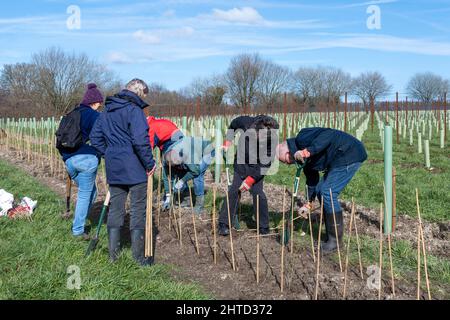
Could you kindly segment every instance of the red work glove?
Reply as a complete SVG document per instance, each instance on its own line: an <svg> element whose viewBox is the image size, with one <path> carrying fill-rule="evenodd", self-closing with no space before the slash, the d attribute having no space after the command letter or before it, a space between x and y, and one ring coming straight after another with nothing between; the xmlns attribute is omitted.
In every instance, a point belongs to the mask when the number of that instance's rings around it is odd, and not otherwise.
<svg viewBox="0 0 450 320"><path fill-rule="evenodd" d="M231 141L225 140L225 141L222 147L223 150L226 151L231 147L233 143Z"/></svg>
<svg viewBox="0 0 450 320"><path fill-rule="evenodd" d="M244 180L239 189L239 191L244 192L249 191L253 185L254 185L256 181L255 180L253 177L249 176Z"/></svg>

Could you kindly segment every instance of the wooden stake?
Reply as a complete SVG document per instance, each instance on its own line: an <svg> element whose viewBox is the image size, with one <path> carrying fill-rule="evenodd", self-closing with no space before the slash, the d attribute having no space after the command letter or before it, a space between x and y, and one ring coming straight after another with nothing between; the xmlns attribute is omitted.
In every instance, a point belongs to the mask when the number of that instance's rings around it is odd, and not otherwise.
<svg viewBox="0 0 450 320"><path fill-rule="evenodd" d="M379 285L378 300L381 300L382 276L382 269L383 249L383 206L384 205L380 204L380 213L379 220L380 218L379 238Z"/></svg>
<svg viewBox="0 0 450 320"><path fill-rule="evenodd" d="M347 278L349 259L351 238L353 221L354 217L354 209L355 211L354 205L352 205L350 221L348 236L348 239L346 251L345 271L344 278L344 282L343 297L345 300L346 296Z"/></svg>
<svg viewBox="0 0 450 320"><path fill-rule="evenodd" d="M159 166L160 168L158 170L158 188L157 201L158 205L157 214L157 223L158 229L160 226L161 206L161 186L162 170L163 170L161 161L159 161Z"/></svg>
<svg viewBox="0 0 450 320"><path fill-rule="evenodd" d="M147 195L146 226L145 257L152 257L153 255L153 213L152 215L153 209L153 175L149 175L151 176L148 176L147 187Z"/></svg>
<svg viewBox="0 0 450 320"><path fill-rule="evenodd" d="M389 232L388 237L388 246L390 263L391 279L392 292L394 297L395 297L395 280L393 266L392 252L391 245L391 235Z"/></svg>
<svg viewBox="0 0 450 320"><path fill-rule="evenodd" d="M281 251L281 266L280 283L280 287L282 293L284 290L284 250L285 244L284 246L285 232L285 200L286 190L284 190L283 195L283 208L282 227L282 232ZM291 237L293 237L293 234L291 234Z"/></svg>
<svg viewBox="0 0 450 320"><path fill-rule="evenodd" d="M330 196L332 208L335 231L337 243L337 247L338 255L339 260L340 272L343 272L342 262L341 257L339 241L338 231L336 223L336 217L334 205L332 191L330 187Z"/></svg>
<svg viewBox="0 0 450 320"><path fill-rule="evenodd" d="M321 198L321 208L320 219L319 228L318 239L317 258L316 278L315 296L315 300L319 299L318 298L319 275L320 271L320 258L321 238L321 232L323 216L323 195Z"/></svg>
<svg viewBox="0 0 450 320"><path fill-rule="evenodd" d="M354 199L352 197L352 207L354 207L355 209L355 220L354 222L355 232L357 243L358 254L360 271L361 279L364 280L364 277L363 268L361 255L360 244L359 235L357 227L356 216L356 209Z"/></svg>
<svg viewBox="0 0 450 320"><path fill-rule="evenodd" d="M228 220L229 232L230 244L232 260L232 265L233 271L236 271L235 259L234 252L233 240L232 233L231 216L230 209L229 198L228 189L226 192L227 209L228 213Z"/></svg>
<svg viewBox="0 0 450 320"><path fill-rule="evenodd" d="M421 247L421 237L420 228L420 224L418 221L417 232L417 300L420 300L420 296L421 276L421 251L420 253Z"/></svg>
<svg viewBox="0 0 450 320"><path fill-rule="evenodd" d="M179 190L178 192L178 199L179 217L178 221L179 231L179 242L181 248L182 246L182 216L181 199L181 194Z"/></svg>
<svg viewBox="0 0 450 320"><path fill-rule="evenodd" d="M195 214L192 197L192 193L190 185L189 187L188 185L190 197L190 201L192 213L192 219L193 223L194 235L196 247L196 251L199 256L200 254L199 245L198 241L196 225L195 218L196 220Z"/></svg>
<svg viewBox="0 0 450 320"><path fill-rule="evenodd" d="M315 257L314 240L312 225L311 216L311 210L308 210L309 229L310 233L311 247L313 259L314 263L316 261ZM307 186L306 188L307 200L309 204L309 196Z"/></svg>
<svg viewBox="0 0 450 320"><path fill-rule="evenodd" d="M213 250L214 264L217 264L217 245L216 226L216 186L214 186L213 189L213 215L212 219L213 239Z"/></svg>
<svg viewBox="0 0 450 320"><path fill-rule="evenodd" d="M256 206L256 222L257 226L256 227L257 231L256 244L256 281L258 285L259 283L259 275L260 255L260 229L259 225L260 221L259 216L260 218L259 209L259 195L257 195Z"/></svg>
<svg viewBox="0 0 450 320"><path fill-rule="evenodd" d="M419 201L418 194L418 190L416 187L416 198L418 214L419 222L419 227L422 245L423 253L424 266L426 282L428 297L430 301L431 299L431 294L429 281L428 272L427 262L426 251L425 242L421 218Z"/></svg>

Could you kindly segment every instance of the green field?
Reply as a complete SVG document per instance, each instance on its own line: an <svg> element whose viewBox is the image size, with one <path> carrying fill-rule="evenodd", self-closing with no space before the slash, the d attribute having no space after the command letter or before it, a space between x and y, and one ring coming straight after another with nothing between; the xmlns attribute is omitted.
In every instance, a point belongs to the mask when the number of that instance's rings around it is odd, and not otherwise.
<svg viewBox="0 0 450 320"><path fill-rule="evenodd" d="M175 282L170 276L171 266L158 264L150 268L140 268L132 261L130 250L126 249L120 260L112 265L108 260L106 237L105 233L96 252L88 258L83 257L88 243L71 238L70 222L62 221L59 216L63 209L63 201L57 194L22 171L0 160L0 187L14 194L16 198L28 196L37 201L39 206L33 221L12 221L6 218L0 218L0 299L207 299L208 295L204 294L199 287ZM74 266L80 270L81 289L68 289L67 283L74 285Z"/></svg>

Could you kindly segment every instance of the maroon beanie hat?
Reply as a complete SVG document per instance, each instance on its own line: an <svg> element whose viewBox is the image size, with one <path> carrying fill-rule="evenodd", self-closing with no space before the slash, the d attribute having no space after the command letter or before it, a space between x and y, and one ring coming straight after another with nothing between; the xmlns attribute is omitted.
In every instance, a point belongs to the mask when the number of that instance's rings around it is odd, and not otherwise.
<svg viewBox="0 0 450 320"><path fill-rule="evenodd" d="M82 104L86 105L90 105L96 103L103 103L104 99L102 93L97 89L97 85L93 83L89 83L87 87L87 90L81 103Z"/></svg>

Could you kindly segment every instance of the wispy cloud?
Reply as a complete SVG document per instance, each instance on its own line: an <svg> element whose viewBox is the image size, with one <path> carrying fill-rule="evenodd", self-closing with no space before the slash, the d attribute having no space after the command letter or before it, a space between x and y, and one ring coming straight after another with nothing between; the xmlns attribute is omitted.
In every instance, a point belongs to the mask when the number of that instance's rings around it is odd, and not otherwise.
<svg viewBox="0 0 450 320"><path fill-rule="evenodd" d="M244 7L242 8L234 8L226 11L218 9L214 9L212 16L216 19L223 21L234 23L258 24L264 23L264 19L256 9L249 7Z"/></svg>

